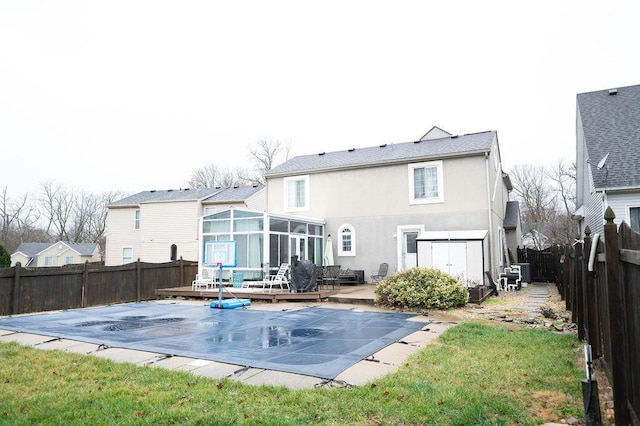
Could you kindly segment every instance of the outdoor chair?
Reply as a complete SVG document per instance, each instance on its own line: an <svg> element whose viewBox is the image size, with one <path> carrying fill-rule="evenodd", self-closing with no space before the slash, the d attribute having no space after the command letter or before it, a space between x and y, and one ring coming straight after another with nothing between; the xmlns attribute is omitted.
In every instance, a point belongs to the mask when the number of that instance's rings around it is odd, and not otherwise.
<svg viewBox="0 0 640 426"><path fill-rule="evenodd" d="M270 290L274 286L278 286L282 289L289 289L289 280L286 275L289 270L289 263L284 263L280 265L280 267L275 275L266 277L262 282L262 287L264 288L268 286Z"/></svg>
<svg viewBox="0 0 640 426"><path fill-rule="evenodd" d="M382 279L387 276L388 270L388 264L386 263L381 263L379 267L379 269L377 273L370 276L371 279L374 284L378 282Z"/></svg>
<svg viewBox="0 0 640 426"><path fill-rule="evenodd" d="M321 285L324 285L326 289L330 284L332 287L332 289L335 289L336 285L340 288L340 265L333 265L329 266L326 266L322 268L320 280Z"/></svg>
<svg viewBox="0 0 640 426"><path fill-rule="evenodd" d="M208 268L202 268L201 273L196 275L195 279L192 282L192 289L196 290L200 288L215 288L216 284L216 274L214 269Z"/></svg>

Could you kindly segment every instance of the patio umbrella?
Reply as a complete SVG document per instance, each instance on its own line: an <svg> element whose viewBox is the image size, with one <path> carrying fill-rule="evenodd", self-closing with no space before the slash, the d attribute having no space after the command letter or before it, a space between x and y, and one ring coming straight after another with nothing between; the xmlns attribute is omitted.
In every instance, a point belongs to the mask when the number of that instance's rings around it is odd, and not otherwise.
<svg viewBox="0 0 640 426"><path fill-rule="evenodd" d="M329 235L326 242L323 261L323 266L327 266L334 265L333 247L332 242L331 236Z"/></svg>

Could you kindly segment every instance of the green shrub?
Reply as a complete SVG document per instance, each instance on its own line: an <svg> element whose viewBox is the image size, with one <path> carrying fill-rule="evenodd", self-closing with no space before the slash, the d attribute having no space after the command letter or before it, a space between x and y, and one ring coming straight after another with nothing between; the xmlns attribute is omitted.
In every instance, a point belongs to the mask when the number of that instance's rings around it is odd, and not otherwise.
<svg viewBox="0 0 640 426"><path fill-rule="evenodd" d="M444 309L448 309L465 305L468 299L467 289L453 277L436 269L426 268L413 268L396 273L385 278L378 283L375 290L376 302L381 305L405 308Z"/></svg>
<svg viewBox="0 0 640 426"><path fill-rule="evenodd" d="M4 246L0 245L0 268L6 267L10 267L11 265L11 259L10 255L6 249L5 250Z"/></svg>

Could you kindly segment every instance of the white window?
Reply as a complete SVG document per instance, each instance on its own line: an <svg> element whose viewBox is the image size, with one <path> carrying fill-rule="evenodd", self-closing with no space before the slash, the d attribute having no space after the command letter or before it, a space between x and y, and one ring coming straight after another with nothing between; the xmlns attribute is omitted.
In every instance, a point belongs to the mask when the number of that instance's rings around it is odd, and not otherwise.
<svg viewBox="0 0 640 426"><path fill-rule="evenodd" d="M69 265L70 264L74 264L74 257L72 256L66 256L65 260L65 264Z"/></svg>
<svg viewBox="0 0 640 426"><path fill-rule="evenodd" d="M285 178L284 181L284 200L285 204L284 207L285 211L294 211L309 210L309 175L305 176L301 176Z"/></svg>
<svg viewBox="0 0 640 426"><path fill-rule="evenodd" d="M126 264L134 262L133 261L133 248L123 248L122 255L122 265Z"/></svg>
<svg viewBox="0 0 640 426"><path fill-rule="evenodd" d="M53 257L51 256L46 256L44 260L44 266L53 266Z"/></svg>
<svg viewBox="0 0 640 426"><path fill-rule="evenodd" d="M216 207L205 207L204 210L204 215L207 216L216 213Z"/></svg>
<svg viewBox="0 0 640 426"><path fill-rule="evenodd" d="M410 204L416 204L439 203L444 201L442 161L426 162L413 164L409 164L408 168L409 174L409 178Z"/></svg>
<svg viewBox="0 0 640 426"><path fill-rule="evenodd" d="M640 207L630 207L629 210L629 226L635 231L639 233L640 233Z"/></svg>
<svg viewBox="0 0 640 426"><path fill-rule="evenodd" d="M356 256L356 236L355 229L352 225L344 224L338 230L338 256Z"/></svg>
<svg viewBox="0 0 640 426"><path fill-rule="evenodd" d="M135 210L134 217L134 229L140 229L140 210Z"/></svg>

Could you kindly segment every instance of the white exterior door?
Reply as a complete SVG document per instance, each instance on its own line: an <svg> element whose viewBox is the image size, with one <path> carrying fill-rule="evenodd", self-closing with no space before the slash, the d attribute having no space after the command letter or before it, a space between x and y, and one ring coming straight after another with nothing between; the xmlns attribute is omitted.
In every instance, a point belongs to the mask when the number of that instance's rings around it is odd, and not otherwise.
<svg viewBox="0 0 640 426"><path fill-rule="evenodd" d="M303 235L292 235L290 238L290 250L291 256L298 256L298 260L307 260L307 237Z"/></svg>
<svg viewBox="0 0 640 426"><path fill-rule="evenodd" d="M450 242L434 242L432 245L432 266L456 278L465 284L467 277L467 243L465 242L458 243Z"/></svg>
<svg viewBox="0 0 640 426"><path fill-rule="evenodd" d="M419 234L417 231L408 231L403 233L403 251L402 255L403 259L403 269L408 269L412 268L417 267L417 244L416 240Z"/></svg>

